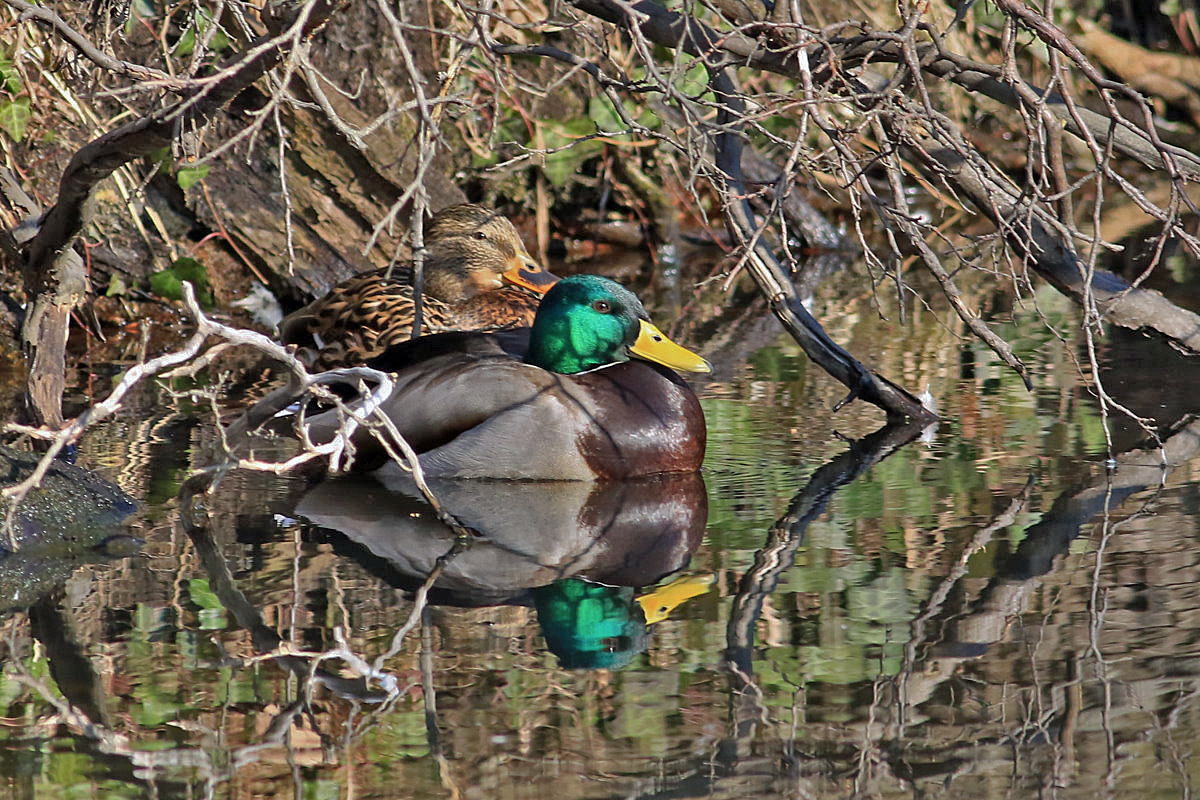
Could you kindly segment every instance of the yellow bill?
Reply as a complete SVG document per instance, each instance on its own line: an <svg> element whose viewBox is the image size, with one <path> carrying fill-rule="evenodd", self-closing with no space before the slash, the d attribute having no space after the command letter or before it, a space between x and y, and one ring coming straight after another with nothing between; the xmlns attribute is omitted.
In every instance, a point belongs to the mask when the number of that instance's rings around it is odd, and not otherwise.
<svg viewBox="0 0 1200 800"><path fill-rule="evenodd" d="M709 362L695 353L673 342L652 324L644 320L640 320L640 334L630 349L631 354L643 359L655 362L674 369L688 372L707 373L713 371Z"/></svg>

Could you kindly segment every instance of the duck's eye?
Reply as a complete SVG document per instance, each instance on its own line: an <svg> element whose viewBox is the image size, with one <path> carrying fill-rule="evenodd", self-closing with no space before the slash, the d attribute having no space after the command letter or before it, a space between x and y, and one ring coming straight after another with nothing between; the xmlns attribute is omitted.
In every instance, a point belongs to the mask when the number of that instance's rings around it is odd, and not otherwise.
<svg viewBox="0 0 1200 800"><path fill-rule="evenodd" d="M591 307L595 310L601 313L609 313L611 310L611 304L605 300L596 300L592 302Z"/></svg>
<svg viewBox="0 0 1200 800"><path fill-rule="evenodd" d="M481 230L474 231L473 237L477 240L482 241L488 239L487 233Z"/></svg>

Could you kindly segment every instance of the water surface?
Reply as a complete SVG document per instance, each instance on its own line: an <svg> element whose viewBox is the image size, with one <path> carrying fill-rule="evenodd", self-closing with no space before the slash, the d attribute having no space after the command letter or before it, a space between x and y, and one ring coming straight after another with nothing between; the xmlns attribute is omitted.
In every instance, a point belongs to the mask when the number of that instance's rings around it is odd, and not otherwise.
<svg viewBox="0 0 1200 800"><path fill-rule="evenodd" d="M769 323L755 323L734 343L713 342L716 379L698 384L712 433L703 480L595 491L578 487L446 489L447 503L485 534L485 542L439 563L456 542L402 486L369 481L322 483L250 473L231 473L183 525L175 493L216 441L205 407L153 386L82 442L79 462L108 476L143 503L133 526L146 545L132 558L79 565L62 586L6 618L0 771L6 797L603 798L914 796L1176 797L1190 795L1200 728L1200 558L1196 540L1200 487L1200 367L1158 342L1117 330L1100 345L1101 373L1113 398L1154 421L1162 448L1138 424L1104 417L1080 375L1084 351L1075 311L1050 291L994 313L990 321L1030 365L1038 388L1032 393L946 312L914 308L905 320L882 320L869 298L841 304L831 332L882 373L933 395L946 422L909 444L862 403L831 414L842 392ZM414 613L414 593L432 568L443 570L424 610Z"/></svg>

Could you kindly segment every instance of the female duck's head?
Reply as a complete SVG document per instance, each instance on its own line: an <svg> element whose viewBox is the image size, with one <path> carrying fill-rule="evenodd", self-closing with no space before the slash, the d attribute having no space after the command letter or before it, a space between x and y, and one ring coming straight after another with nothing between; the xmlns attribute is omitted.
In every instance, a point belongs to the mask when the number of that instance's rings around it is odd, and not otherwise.
<svg viewBox="0 0 1200 800"><path fill-rule="evenodd" d="M607 365L626 361L632 356L659 363L675 369L693 372L708 372L712 369L706 360L673 342L652 325L640 300L629 290L612 280L596 275L579 275L566 278L554 285L541 301L532 329L527 362L560 374L574 374Z"/></svg>
<svg viewBox="0 0 1200 800"><path fill-rule="evenodd" d="M542 294L557 280L556 276L542 269L527 251L516 229L510 221L493 210L472 204L459 204L441 210L430 219L425 229L426 289L433 298L454 303L509 285L520 286Z"/></svg>

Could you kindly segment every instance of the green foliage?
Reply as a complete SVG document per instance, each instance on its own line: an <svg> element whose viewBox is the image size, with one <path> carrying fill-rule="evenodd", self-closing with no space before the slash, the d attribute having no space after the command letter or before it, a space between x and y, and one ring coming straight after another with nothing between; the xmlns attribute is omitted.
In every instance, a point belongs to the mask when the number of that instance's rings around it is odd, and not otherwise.
<svg viewBox="0 0 1200 800"><path fill-rule="evenodd" d="M674 86L682 95L704 102L710 102L714 99L708 87L709 83L708 69L701 60L696 59L693 63L679 74L673 81Z"/></svg>
<svg viewBox="0 0 1200 800"><path fill-rule="evenodd" d="M194 165L196 166L181 167L176 174L176 180L181 189L186 191L203 179L209 174L211 167L207 164Z"/></svg>
<svg viewBox="0 0 1200 800"><path fill-rule="evenodd" d="M1197 264L1181 251L1165 258L1164 263L1172 278L1177 284L1186 285L1193 283L1197 276Z"/></svg>
<svg viewBox="0 0 1200 800"><path fill-rule="evenodd" d="M151 162L159 165L159 174L168 172L172 163L171 150L169 146L165 146L152 152L148 157Z"/></svg>
<svg viewBox="0 0 1200 800"><path fill-rule="evenodd" d="M172 50L173 55L180 57L191 55L195 49L197 42L203 40L213 23L211 14L204 9L194 9L191 23L180 38ZM221 52L229 47L230 41L224 31L218 26L208 43L208 49L213 52Z"/></svg>
<svg viewBox="0 0 1200 800"><path fill-rule="evenodd" d="M663 711L662 698L671 696L676 690L678 676L671 672L646 672L631 670L621 674L619 692L614 699L615 713L612 719L605 721L605 730L610 736L630 739L638 742L638 751L652 757L665 757L668 753L670 738L668 731L668 720Z"/></svg>
<svg viewBox="0 0 1200 800"><path fill-rule="evenodd" d="M118 273L114 272L110 276L109 282L105 292L106 297L122 296L126 293L128 288L124 281Z"/></svg>
<svg viewBox="0 0 1200 800"><path fill-rule="evenodd" d="M259 672L252 670L234 670L228 667L223 667L219 670L220 679L215 686L214 701L221 705L228 705L236 703L252 703L260 701L262 697L258 683Z"/></svg>
<svg viewBox="0 0 1200 800"><path fill-rule="evenodd" d="M15 141L19 142L24 139L29 121L31 117L30 100L27 96L11 100L0 101L0 127Z"/></svg>
<svg viewBox="0 0 1200 800"><path fill-rule="evenodd" d="M4 50L0 48L0 127L15 141L20 142L25 138L28 124L32 115L30 97L20 95L26 90L23 81L14 61Z"/></svg>
<svg viewBox="0 0 1200 800"><path fill-rule="evenodd" d="M573 177L582 171L588 161L602 155L607 147L631 141L635 135L606 95L596 95L589 100L586 115L570 119L546 118L529 120L533 130L515 110L504 109L504 117L497 121L497 136L501 141L514 142L526 148L546 150L541 169L552 186L560 189L570 184ZM631 99L623 99L621 108L627 118L647 129L655 130L662 122L651 110ZM472 162L475 167L486 167L499 161L499 153L472 154Z"/></svg>
<svg viewBox="0 0 1200 800"><path fill-rule="evenodd" d="M7 56L0 51L0 90L12 95L16 95L20 93L24 90L24 85L19 72L16 68L15 63Z"/></svg>
<svg viewBox="0 0 1200 800"><path fill-rule="evenodd" d="M610 134L609 139L618 141L629 138L627 131L629 127L617 111L611 100L605 95L598 95L591 98L588 107L588 116L598 131ZM647 129L653 130L661 126L661 121L653 112L646 108L640 108L629 99L622 101L622 110L626 118Z"/></svg>
<svg viewBox="0 0 1200 800"><path fill-rule="evenodd" d="M306 781L303 786L303 800L337 800L342 796L341 785L336 781L325 779L315 779L310 781Z"/></svg>
<svg viewBox="0 0 1200 800"><path fill-rule="evenodd" d="M200 622L200 628L204 630L217 630L222 629L226 626L225 609L218 596L210 589L208 579L196 578L188 581L189 597L194 604L199 607L198 617Z"/></svg>
<svg viewBox="0 0 1200 800"><path fill-rule="evenodd" d="M407 758L417 758L425 756L429 753L429 744L423 708L419 706L400 704L388 714L385 724L371 726L366 735L367 745L376 756L377 763L381 765Z"/></svg>
<svg viewBox="0 0 1200 800"><path fill-rule="evenodd" d="M190 281L195 289L198 302L205 308L213 307L214 301L206 270L202 263L188 256L177 259L168 269L151 274L149 278L151 291L158 296L168 299L179 301L183 299L182 281Z"/></svg>
<svg viewBox="0 0 1200 800"><path fill-rule="evenodd" d="M142 20L156 19L159 15L159 9L157 8L155 0L132 0L130 7L130 15L125 27L126 34L129 34L136 25Z"/></svg>
<svg viewBox="0 0 1200 800"><path fill-rule="evenodd" d="M168 501L176 496L186 474L186 470L179 468L165 468L155 472L152 476L146 494L148 504L158 504Z"/></svg>
<svg viewBox="0 0 1200 800"><path fill-rule="evenodd" d="M542 169L550 183L558 188L564 186L575 173L579 171L585 161L597 156L603 151L604 144L596 138L586 138L595 133L594 124L588 119L578 119L565 122L546 120L539 123L542 140L546 149L551 150L545 157Z"/></svg>

